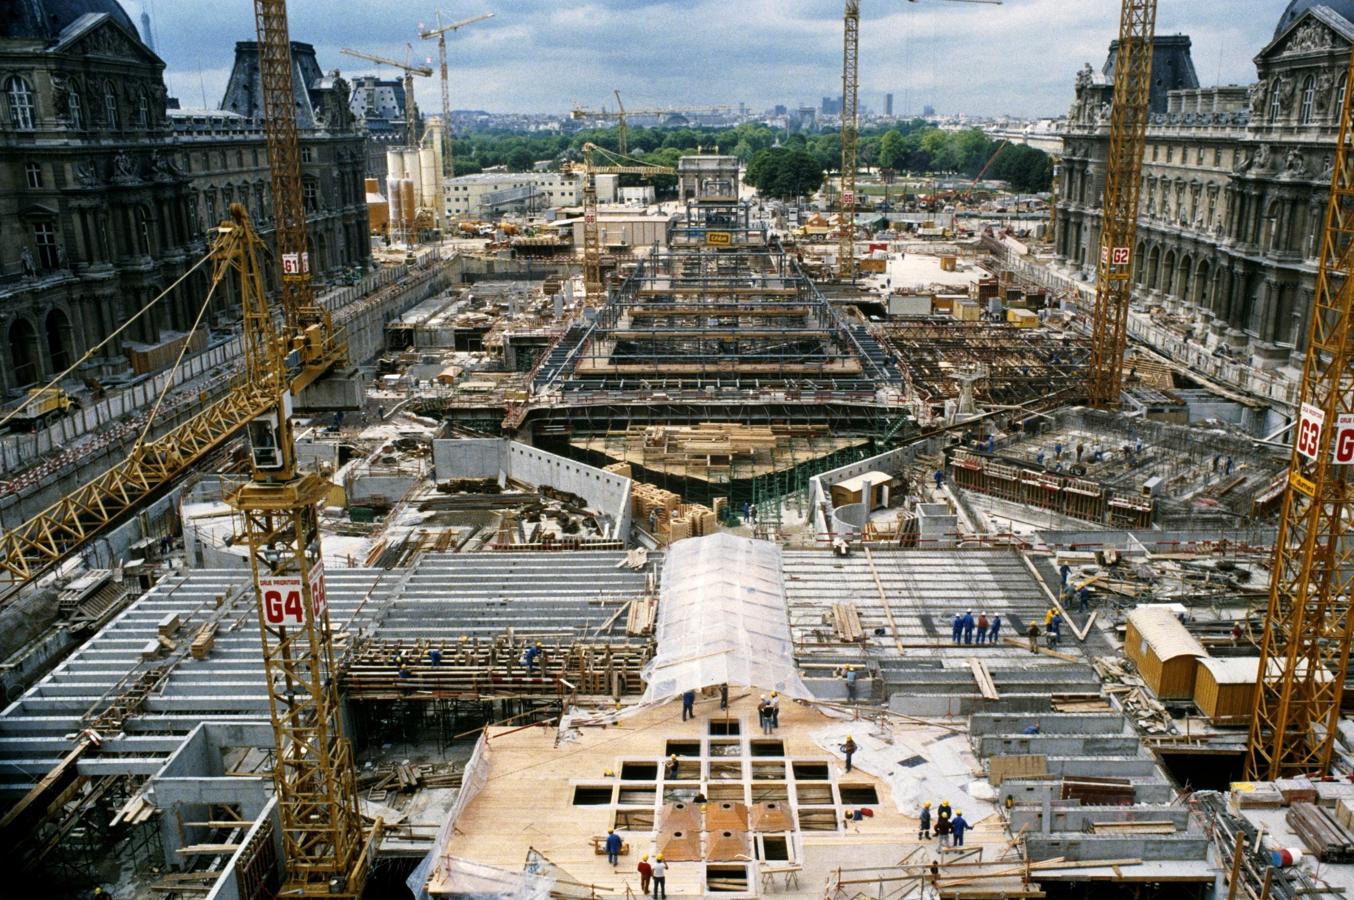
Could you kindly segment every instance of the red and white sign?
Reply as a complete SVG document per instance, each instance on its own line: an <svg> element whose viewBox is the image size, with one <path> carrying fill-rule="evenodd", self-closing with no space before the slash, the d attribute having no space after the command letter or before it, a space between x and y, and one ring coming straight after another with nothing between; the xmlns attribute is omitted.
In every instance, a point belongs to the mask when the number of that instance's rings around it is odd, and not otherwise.
<svg viewBox="0 0 1354 900"><path fill-rule="evenodd" d="M289 625L300 626L305 624L304 604L301 577L297 575L263 577L258 580L265 622L270 625ZM310 589L313 611L317 615L322 612L326 603L323 566L317 565L310 571Z"/></svg>
<svg viewBox="0 0 1354 900"><path fill-rule="evenodd" d="M596 223L597 219L596 214L591 212L586 212L584 218L586 224L591 225Z"/></svg>
<svg viewBox="0 0 1354 900"><path fill-rule="evenodd" d="M853 191L844 191L841 196L843 205L848 206L853 206L855 203L855 196Z"/></svg>
<svg viewBox="0 0 1354 900"><path fill-rule="evenodd" d="M1325 415L1323 410L1309 404L1302 404L1296 439L1296 449L1298 453L1314 461L1318 455L1324 424Z"/></svg>
<svg viewBox="0 0 1354 900"><path fill-rule="evenodd" d="M1130 262L1131 256L1129 247L1114 247L1112 253L1111 265L1116 266L1127 266Z"/></svg>
<svg viewBox="0 0 1354 900"><path fill-rule="evenodd" d="M1332 450L1333 463L1337 465L1349 465L1354 464L1354 414L1337 414Z"/></svg>
<svg viewBox="0 0 1354 900"><path fill-rule="evenodd" d="M282 253L282 271L285 276L296 276L309 272L308 252L296 253Z"/></svg>

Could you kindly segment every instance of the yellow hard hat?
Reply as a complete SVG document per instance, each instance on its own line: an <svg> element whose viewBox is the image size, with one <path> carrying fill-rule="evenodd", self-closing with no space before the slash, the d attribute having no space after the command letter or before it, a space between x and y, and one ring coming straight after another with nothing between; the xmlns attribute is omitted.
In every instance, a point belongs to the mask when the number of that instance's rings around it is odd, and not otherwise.
<svg viewBox="0 0 1354 900"><path fill-rule="evenodd" d="M770 696L774 697L778 696L778 692L776 691L772 691Z"/></svg>
<svg viewBox="0 0 1354 900"><path fill-rule="evenodd" d="M958 816L962 816L962 811L956 811L956 815Z"/></svg>
<svg viewBox="0 0 1354 900"><path fill-rule="evenodd" d="M649 857L647 853L641 856L641 861L647 861Z"/></svg>
<svg viewBox="0 0 1354 900"><path fill-rule="evenodd" d="M931 807L931 803L926 801L923 805L924 808L929 808Z"/></svg>
<svg viewBox="0 0 1354 900"><path fill-rule="evenodd" d="M612 834L614 833L614 829L608 829L608 834Z"/></svg>
<svg viewBox="0 0 1354 900"><path fill-rule="evenodd" d="M676 753L672 753L670 757L672 759L677 759L677 755Z"/></svg>
<svg viewBox="0 0 1354 900"><path fill-rule="evenodd" d="M664 857L662 853L658 853L656 857L656 861L661 861L665 858Z"/></svg>
<svg viewBox="0 0 1354 900"><path fill-rule="evenodd" d="M851 740L853 735L849 734L846 737L847 740Z"/></svg>

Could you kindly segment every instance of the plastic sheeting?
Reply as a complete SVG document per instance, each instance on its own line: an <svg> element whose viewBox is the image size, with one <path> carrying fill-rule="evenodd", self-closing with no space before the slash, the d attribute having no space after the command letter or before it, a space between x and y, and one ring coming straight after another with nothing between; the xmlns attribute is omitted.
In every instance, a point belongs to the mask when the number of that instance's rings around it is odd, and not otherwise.
<svg viewBox="0 0 1354 900"><path fill-rule="evenodd" d="M780 693L788 697L808 699L812 696L801 680L795 663L785 595L781 551L775 544L722 533L678 541L670 546L664 563L656 628L657 653L643 671L648 686L642 702L646 705L670 700L686 692L724 683Z"/></svg>
<svg viewBox="0 0 1354 900"><path fill-rule="evenodd" d="M435 874L440 882L455 885L455 894L480 894L530 900L534 898L548 896L550 888L546 885L544 894L537 893L539 879L523 873L515 873L454 858L446 853L446 846L456 822L469 804L487 783L491 766L491 755L486 738L482 733L463 771L460 791L437 835L432 848L407 879L406 884L416 900L431 900L426 885ZM506 886L504 879L514 875L520 883ZM460 889L463 884L474 889L464 891Z"/></svg>

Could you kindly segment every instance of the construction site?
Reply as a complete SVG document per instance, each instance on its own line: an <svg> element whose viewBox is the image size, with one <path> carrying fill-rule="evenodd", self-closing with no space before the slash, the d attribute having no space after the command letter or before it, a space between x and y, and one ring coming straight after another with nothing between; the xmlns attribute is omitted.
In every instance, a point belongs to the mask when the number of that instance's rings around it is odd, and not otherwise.
<svg viewBox="0 0 1354 900"><path fill-rule="evenodd" d="M1354 296L1343 224L1354 211L1354 169L1339 146L1300 403L1280 408L1228 388L1130 338L1127 248L1133 247L1157 0L1123 0L1099 277L1084 289L1053 290L1024 259L1028 245L997 229L869 244L854 227L860 4L844 4L842 165L835 184L836 230L825 243L776 232L747 193L738 157L701 151L673 170L591 145L566 167L581 179L582 208L544 255L540 239L421 239L451 226L407 190L376 240L400 238L374 276L345 290L322 292L310 283L285 2L254 0L278 247L269 253L244 205L231 205L200 264L239 306L239 334L217 356L176 366L110 406L4 444L0 522L0 840L17 894L150 900L259 900L276 897L625 898L662 895L896 900L1032 898L1119 900L1336 900L1354 889L1354 720L1344 706L1353 633L1348 535ZM597 179L678 176L680 198L642 248L609 243ZM449 132L392 154L393 182L417 168L435 194L451 169ZM486 16L422 30L441 44L444 114L449 114L445 36ZM433 69L404 63L406 91Z"/></svg>

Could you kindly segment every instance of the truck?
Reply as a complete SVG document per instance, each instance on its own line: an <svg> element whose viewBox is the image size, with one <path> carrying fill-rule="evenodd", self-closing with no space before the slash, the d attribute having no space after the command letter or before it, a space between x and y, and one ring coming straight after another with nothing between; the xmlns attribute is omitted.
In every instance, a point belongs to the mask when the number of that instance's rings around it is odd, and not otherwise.
<svg viewBox="0 0 1354 900"><path fill-rule="evenodd" d="M76 401L64 390L58 387L31 388L25 397L16 407L10 422L14 428L35 430L59 419L76 405Z"/></svg>

